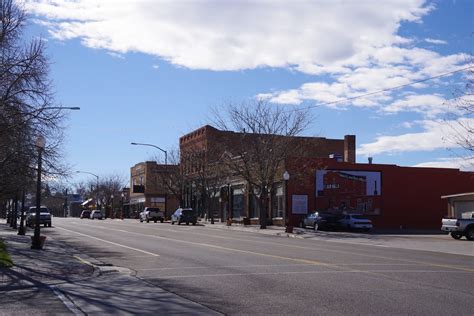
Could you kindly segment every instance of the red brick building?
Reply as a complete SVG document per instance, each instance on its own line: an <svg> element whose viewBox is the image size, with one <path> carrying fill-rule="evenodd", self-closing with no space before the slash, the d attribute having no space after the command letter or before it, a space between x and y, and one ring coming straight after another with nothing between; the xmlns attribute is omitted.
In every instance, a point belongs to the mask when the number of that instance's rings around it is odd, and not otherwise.
<svg viewBox="0 0 474 316"><path fill-rule="evenodd" d="M191 177L198 175L201 169L201 163L214 162L218 163L219 159L225 151L236 146L247 146L241 142L248 142L248 147L259 135L242 132L223 131L207 125L180 137L181 167L184 173ZM213 195L209 204L215 217L225 219L230 217L236 219L251 218L255 223L258 219L259 212L256 192L250 192L248 185L243 179L233 176L222 179L220 190ZM355 162L355 135L347 135L342 139L329 139L322 137L293 137L290 141L298 143L298 146L304 148L304 157L312 158L333 156L347 162ZM282 224L285 210L285 203L283 185L283 178L277 177L282 180L274 185L269 203L270 209L267 218L272 218L273 222ZM203 206L192 183L189 183L185 188L185 205L200 210ZM284 169L279 173L283 174Z"/></svg>
<svg viewBox="0 0 474 316"><path fill-rule="evenodd" d="M287 168L290 174L298 174L297 178L291 176L288 185L289 209L293 211L292 197L296 195L300 199L306 199L308 212L316 210L339 212L350 212L363 214L371 218L376 228L438 229L441 224L441 218L447 215L446 201L441 199L441 196L470 191L474 188L474 172L463 172L456 169L404 167L393 165L371 164L362 164L339 162L332 159L313 159L305 158L305 168L301 169L301 160L288 161ZM296 208L296 212L291 212L291 218L294 224L299 223L303 211ZM364 195L361 186L363 181L357 182L357 176L365 175L366 191Z"/></svg>

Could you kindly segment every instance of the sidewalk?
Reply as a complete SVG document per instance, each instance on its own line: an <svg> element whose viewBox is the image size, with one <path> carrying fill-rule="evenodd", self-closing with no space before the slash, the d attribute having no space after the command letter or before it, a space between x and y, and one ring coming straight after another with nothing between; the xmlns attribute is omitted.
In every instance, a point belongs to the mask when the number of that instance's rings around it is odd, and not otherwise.
<svg viewBox="0 0 474 316"><path fill-rule="evenodd" d="M4 220L0 220L0 238L5 242L8 251L14 263L13 268L0 268L0 315L7 315L136 315L169 314L192 315L219 315L215 311L166 291L134 276L132 271L124 268L109 266L103 266L101 262L80 253L68 247L63 243L48 237L43 250L30 250L32 230L28 228L26 236L17 236L17 231L10 228Z"/></svg>

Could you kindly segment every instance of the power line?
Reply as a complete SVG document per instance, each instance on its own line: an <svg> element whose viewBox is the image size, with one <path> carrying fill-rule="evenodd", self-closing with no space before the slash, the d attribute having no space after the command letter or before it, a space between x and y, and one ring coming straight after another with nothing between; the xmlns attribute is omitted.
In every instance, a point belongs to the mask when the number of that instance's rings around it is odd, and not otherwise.
<svg viewBox="0 0 474 316"><path fill-rule="evenodd" d="M298 111L303 110L314 108L316 107L330 105L350 101L361 98L381 93L399 89L405 87L439 78L443 77L467 70L472 68L472 66L464 68L449 72L448 72L435 76L410 82L409 83L396 86L388 88L367 93L334 101L321 103L310 105L306 107L297 109Z"/></svg>

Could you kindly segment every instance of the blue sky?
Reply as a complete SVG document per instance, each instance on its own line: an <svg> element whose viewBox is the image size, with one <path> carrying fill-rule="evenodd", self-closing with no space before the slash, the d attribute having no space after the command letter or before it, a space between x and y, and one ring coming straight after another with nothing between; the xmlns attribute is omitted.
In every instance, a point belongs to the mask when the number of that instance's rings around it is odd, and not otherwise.
<svg viewBox="0 0 474 316"><path fill-rule="evenodd" d="M67 123L65 150L67 162L75 169L102 175L117 173L127 178L131 165L162 153L150 147L131 146L130 142L151 143L167 150L177 148L180 136L208 123L211 108L230 102L241 102L260 97L289 108L311 106L316 119L305 135L339 138L354 133L357 137L357 162L367 162L367 156L374 156L374 162L410 166L430 166L471 168L457 158L455 146L442 138L450 132L443 122L452 106L446 100L454 89L465 82L466 73L460 73L363 98L328 105L327 103L428 78L467 67L468 56L473 50L474 0L441 1L398 0L390 1L234 1L74 0L28 0L24 3L31 15L28 32L31 37L41 36L47 41L48 53L51 60L51 75L57 95L57 101L64 106L80 106L82 110L72 112ZM86 180L89 176L77 174L71 181Z"/></svg>

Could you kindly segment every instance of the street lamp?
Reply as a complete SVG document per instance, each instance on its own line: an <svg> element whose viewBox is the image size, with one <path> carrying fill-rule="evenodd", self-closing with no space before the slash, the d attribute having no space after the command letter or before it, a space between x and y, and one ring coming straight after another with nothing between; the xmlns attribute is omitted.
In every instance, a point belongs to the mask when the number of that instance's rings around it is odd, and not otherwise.
<svg viewBox="0 0 474 316"><path fill-rule="evenodd" d="M76 171L76 173L82 173L91 175L95 177L96 177L96 203L99 210L101 210L101 207L99 207L98 197L99 181L99 176L93 173L86 171Z"/></svg>
<svg viewBox="0 0 474 316"><path fill-rule="evenodd" d="M38 152L38 159L37 178L36 201L36 207L35 224L34 235L32 241L31 249L38 249L38 250L42 249L42 244L40 234L40 218L41 196L41 179L42 157L42 153L45 147L46 142L44 137L41 135L39 135L36 141L36 145Z"/></svg>
<svg viewBox="0 0 474 316"><path fill-rule="evenodd" d="M114 202L114 196L112 193L111 198L111 205L110 218L114 219L114 208L113 210Z"/></svg>
<svg viewBox="0 0 474 316"><path fill-rule="evenodd" d="M285 170L283 174L283 178L285 185L285 211L284 215L285 219L286 231L288 233L292 233L293 231L293 227L290 222L289 211L289 207L288 188L288 182L290 178L290 174Z"/></svg>
<svg viewBox="0 0 474 316"><path fill-rule="evenodd" d="M151 144L140 143L132 142L131 145L135 145L148 146L153 147L161 151L165 154L165 165L167 165L167 151L155 145Z"/></svg>

